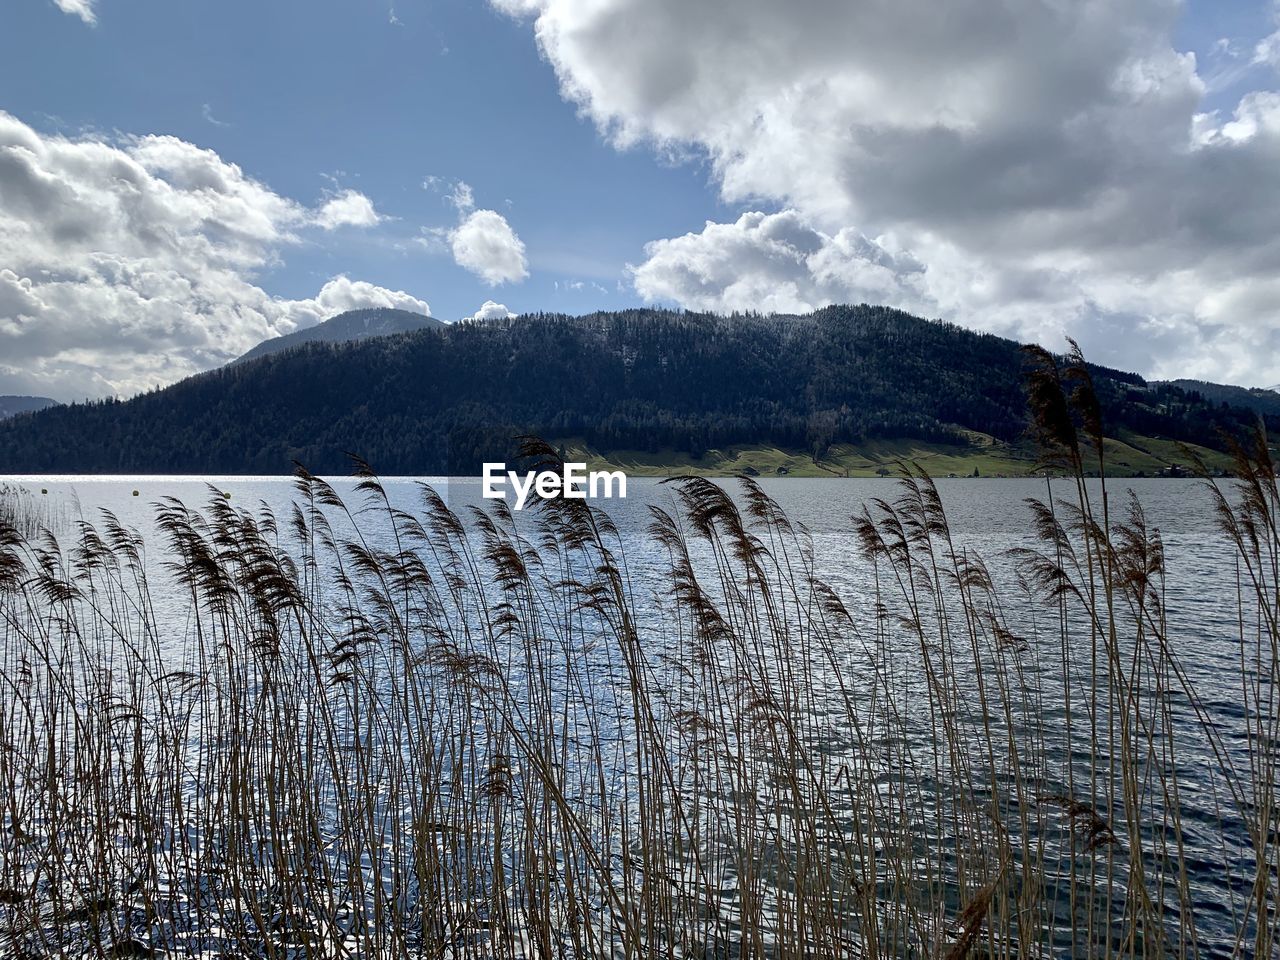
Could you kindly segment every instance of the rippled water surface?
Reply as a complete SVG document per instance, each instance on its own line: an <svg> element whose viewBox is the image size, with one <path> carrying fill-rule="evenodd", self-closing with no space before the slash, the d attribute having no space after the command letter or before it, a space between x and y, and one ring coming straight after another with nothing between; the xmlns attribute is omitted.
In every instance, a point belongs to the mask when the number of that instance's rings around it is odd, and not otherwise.
<svg viewBox="0 0 1280 960"><path fill-rule="evenodd" d="M288 477L188 477L184 476L88 477L20 476L1 478L33 490L47 489L47 496L65 515L92 518L101 509L111 510L125 523L147 533L154 515L153 503L170 496L194 506L208 501L212 489L231 493L233 504L248 509L263 504L281 513L295 497L294 481ZM1063 480L965 478L936 480L956 539L974 546L990 559L1009 548L1029 544L1031 514L1024 502L1029 498L1044 499L1051 488L1055 497L1074 497L1074 482ZM1177 566L1186 574L1212 569L1232 554L1213 522L1207 493L1200 481L1185 479L1109 480L1110 500L1115 510L1123 511L1131 493L1141 503L1150 524L1159 529ZM894 498L897 484L891 479L824 479L784 478L759 480L761 487L794 519L810 527L821 560L826 547L844 554L852 527L850 517L877 498ZM626 500L593 501L606 509L627 537L638 545L645 538L650 506L672 503L671 489L656 478L631 477ZM436 478L382 478L393 504L410 509L417 504L420 485L427 482L437 489L454 509L470 505L484 505L478 479ZM354 490L355 480L330 477L331 484L345 497ZM1096 494L1100 482L1089 481ZM732 489L732 479L721 482Z"/></svg>
<svg viewBox="0 0 1280 960"><path fill-rule="evenodd" d="M1237 569L1234 552L1213 516L1209 493L1198 479L1150 479L1109 480L1107 490L1113 523L1125 520L1135 499L1165 545L1167 560L1167 601L1171 634L1179 643L1179 654L1204 670L1205 693L1229 704L1238 694L1213 667L1219 657L1238 656ZM154 526L155 504L172 497L198 509L218 493L230 494L232 505L257 512L264 507L284 519L297 495L293 477L227 477L139 476L135 477L10 477L9 481L43 493L55 515L66 522L79 517L95 522L105 509L144 535L149 548L148 565L158 575L164 558L163 539ZM845 479L773 478L757 481L793 520L804 524L811 535L819 574L838 589L853 613L869 609L870 566L857 546L852 518L880 499L893 500L901 491L893 479ZM1034 479L944 478L936 481L957 547L974 550L991 568L1000 588L1015 587L1019 571L1009 551L1037 546L1028 499L1074 499L1075 481ZM649 534L652 507L676 511L673 487L655 478L631 477L626 499L597 500L618 526L629 572L643 589L661 588L665 581L666 559ZM382 478L392 505L417 514L423 483L433 486L456 512L493 505L482 497L479 479L437 478ZM377 504L366 515L358 510L363 499L351 478L329 478L355 515L363 537L385 547L386 521ZM165 609L165 576L157 575L152 583L161 610ZM1100 505L1101 481L1088 481L1091 494ZM734 480L723 480L725 487L735 489ZM531 526L534 511L524 511Z"/></svg>
<svg viewBox="0 0 1280 960"><path fill-rule="evenodd" d="M1200 481L1187 479L1128 479L1107 482L1113 520L1124 520L1132 497L1141 505L1149 525L1159 531L1167 551L1170 614L1193 635L1231 634L1235 628L1235 566L1233 550L1217 527L1208 493ZM144 533L156 562L161 538L153 531L154 503L174 497L195 508L207 503L216 491L230 493L233 505L255 511L264 505L283 518L297 494L291 477L177 477L8 477L34 492L42 489L59 517L97 519L103 509ZM1036 546L1027 499L1075 498L1075 481L1027 479L941 479L937 482L956 544L974 549L998 573L1014 574L1006 555L1013 548ZM835 584L856 589L866 569L854 542L852 517L879 498L892 500L899 492L894 479L760 479L760 486L795 520L808 526L820 572ZM648 531L651 506L673 508L673 490L658 479L631 477L626 499L593 501L606 509L618 527L633 573L644 573L647 561L657 560ZM455 510L488 505L481 495L479 479L435 478L382 478L392 505L415 512L423 483L431 484ZM330 482L354 510L362 502L352 479L332 477ZM360 531L377 542L380 523L372 522ZM1100 481L1088 481L1096 498ZM721 482L733 490L732 479Z"/></svg>

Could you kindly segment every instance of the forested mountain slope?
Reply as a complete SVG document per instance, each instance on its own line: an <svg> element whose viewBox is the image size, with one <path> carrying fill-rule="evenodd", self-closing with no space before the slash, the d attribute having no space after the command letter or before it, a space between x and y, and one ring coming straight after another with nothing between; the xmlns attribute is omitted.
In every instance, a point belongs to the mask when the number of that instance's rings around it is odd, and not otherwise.
<svg viewBox="0 0 1280 960"><path fill-rule="evenodd" d="M363 455L381 474L475 474L483 460L504 458L513 433L536 433L548 438L576 438L596 450L670 450L689 458L732 444L768 444L822 455L829 445L894 437L963 444L973 431L1003 441L1018 441L1025 432L1024 358L1016 342L880 307L833 306L805 316L720 316L641 309L576 317L541 314L341 343L313 343L216 370L132 399L65 406L0 424L0 471L286 473L295 458L317 472L347 472L347 451ZM1139 376L1094 368L1110 435L1125 432L1220 447L1220 429L1237 431L1252 421L1253 412L1206 401L1172 385L1147 385Z"/></svg>

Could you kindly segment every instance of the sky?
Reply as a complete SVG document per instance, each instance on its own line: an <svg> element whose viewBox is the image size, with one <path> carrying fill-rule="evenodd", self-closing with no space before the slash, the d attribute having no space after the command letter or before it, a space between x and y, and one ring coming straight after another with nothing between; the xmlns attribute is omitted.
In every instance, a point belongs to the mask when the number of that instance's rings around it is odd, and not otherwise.
<svg viewBox="0 0 1280 960"><path fill-rule="evenodd" d="M1057 348L1074 336L1091 359L1159 378L1188 376L1262 387L1280 382L1280 0L1191 0L397 0L12 0L0 15L0 392L75 398L132 395L224 363L260 342L358 306L398 306L449 320L535 311L578 313L642 305L795 313L838 302L871 302Z"/></svg>

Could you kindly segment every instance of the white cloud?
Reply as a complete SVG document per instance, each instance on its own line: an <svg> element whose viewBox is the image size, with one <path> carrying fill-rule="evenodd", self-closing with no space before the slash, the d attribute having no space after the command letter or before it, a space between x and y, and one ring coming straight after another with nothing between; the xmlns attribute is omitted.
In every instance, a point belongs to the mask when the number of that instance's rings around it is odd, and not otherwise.
<svg viewBox="0 0 1280 960"><path fill-rule="evenodd" d="M422 181L425 190L443 194L444 201L455 209L458 218L456 226L424 228L416 239L419 244L432 253L450 252L457 264L492 285L523 280L528 277L528 264L524 245L503 215L489 209L477 209L472 187L464 181L429 175Z"/></svg>
<svg viewBox="0 0 1280 960"><path fill-rule="evenodd" d="M1273 69L1280 70L1280 30L1259 41L1255 49L1253 63L1270 65Z"/></svg>
<svg viewBox="0 0 1280 960"><path fill-rule="evenodd" d="M0 111L0 373L0 392L38 393L62 399L138 392L226 362L268 337L284 334L356 305L390 305L427 311L427 304L404 293L338 277L326 284L314 299L286 300L269 295L255 283L255 273L279 261L280 253L316 224L319 213L280 195L213 153L172 137L151 136L110 141L45 135Z"/></svg>
<svg viewBox="0 0 1280 960"><path fill-rule="evenodd" d="M431 309L427 302L403 291L389 289L364 281L353 281L344 275L338 275L325 283L315 298L297 301L278 301L285 307L289 317L297 328L304 328L346 311L370 308L390 308L431 315Z"/></svg>
<svg viewBox="0 0 1280 960"><path fill-rule="evenodd" d="M1260 40L1255 47L1253 60L1254 64L1265 64L1280 72L1280 29ZM1272 0L1272 19L1275 25L1280 28L1280 0Z"/></svg>
<svg viewBox="0 0 1280 960"><path fill-rule="evenodd" d="M214 115L210 104L206 103L202 105L202 117L209 123L214 126L224 128L231 126L230 123L220 120Z"/></svg>
<svg viewBox="0 0 1280 960"><path fill-rule="evenodd" d="M717 223L690 237L657 242L634 274L639 292L687 303L801 304L866 293L967 324L1025 337L1076 333L1098 360L1130 363L1152 373L1185 370L1251 383L1272 381L1271 358L1280 347L1280 230L1280 127L1271 92L1254 91L1226 118L1204 109L1206 86L1194 57L1172 46L1179 0L1115 0L1105 3L952 1L941 11L933 0L796 0L490 0L501 11L530 18L538 42L564 92L617 146L646 142L665 152L705 156L727 203L783 210L798 235L781 241L761 233L763 223ZM866 236L923 268L890 276L861 243ZM1270 39L1259 46L1254 59L1271 58Z"/></svg>
<svg viewBox="0 0 1280 960"><path fill-rule="evenodd" d="M672 302L696 309L726 312L735 310L788 313L806 312L839 301L894 302L905 308L923 309L928 299L922 294L922 266L910 256L895 256L882 246L847 229L832 237L807 225L795 210L773 214L745 213L734 224L707 223L702 232L648 243L645 263L631 270L635 287L645 299Z"/></svg>
<svg viewBox="0 0 1280 960"><path fill-rule="evenodd" d="M454 180L436 175L427 175L424 179L422 185L423 189L437 194L443 194L443 201L453 207L461 216L474 209L475 205L473 190L468 183L460 179Z"/></svg>
<svg viewBox="0 0 1280 960"><path fill-rule="evenodd" d="M603 295L608 293L607 289L597 282L573 279L563 281L557 280L552 282L555 290L576 293L580 293L589 290Z"/></svg>
<svg viewBox="0 0 1280 960"><path fill-rule="evenodd" d="M96 14L94 10L95 0L54 0L55 5L63 12L78 17L87 24L92 25L96 23Z"/></svg>
<svg viewBox="0 0 1280 960"><path fill-rule="evenodd" d="M472 315L465 319L480 320L507 319L518 315L508 309L505 304L501 304L491 300L486 300L482 306Z"/></svg>
<svg viewBox="0 0 1280 960"><path fill-rule="evenodd" d="M529 275L524 245L502 215L492 210L474 210L463 217L457 227L448 233L450 248L456 262L491 285L523 280Z"/></svg>
<svg viewBox="0 0 1280 960"><path fill-rule="evenodd" d="M326 230L333 230L345 226L368 227L377 225L385 218L378 214L371 200L359 191L348 189L328 198L315 214L315 223Z"/></svg>
<svg viewBox="0 0 1280 960"><path fill-rule="evenodd" d="M459 180L454 185L447 199L457 210L461 216L474 210L475 204L472 188L464 181Z"/></svg>

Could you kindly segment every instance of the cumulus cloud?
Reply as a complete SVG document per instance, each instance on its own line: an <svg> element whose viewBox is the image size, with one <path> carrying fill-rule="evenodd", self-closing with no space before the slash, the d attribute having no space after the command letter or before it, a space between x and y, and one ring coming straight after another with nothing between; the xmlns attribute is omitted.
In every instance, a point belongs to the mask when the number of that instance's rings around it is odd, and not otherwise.
<svg viewBox="0 0 1280 960"><path fill-rule="evenodd" d="M469 212L463 216L458 225L448 233L448 240L455 262L491 285L524 280L528 275L525 246L503 216L495 211L482 209Z"/></svg>
<svg viewBox="0 0 1280 960"><path fill-rule="evenodd" d="M326 230L332 230L345 226L366 227L375 226L384 219L375 209L371 200L359 191L347 189L328 198L316 212L315 219L316 224Z"/></svg>
<svg viewBox="0 0 1280 960"><path fill-rule="evenodd" d="M353 281L344 275L339 275L326 282L314 298L303 300L277 300L296 328L306 328L345 311L373 308L390 308L431 315L431 308L427 302L402 290L392 290L364 281Z"/></svg>
<svg viewBox="0 0 1280 960"><path fill-rule="evenodd" d="M771 214L748 212L731 224L708 222L702 232L648 243L645 262L632 270L634 286L645 299L672 302L695 309L726 312L736 310L787 313L807 312L837 301L896 302L919 310L926 301L920 289L923 267L909 255L895 255L883 246L845 228L833 237L809 226L795 210Z"/></svg>
<svg viewBox="0 0 1280 960"><path fill-rule="evenodd" d="M507 319L517 315L508 309L505 304L501 304L491 300L486 300L482 306L472 315L465 319L480 320Z"/></svg>
<svg viewBox="0 0 1280 960"><path fill-rule="evenodd" d="M278 262L281 252L317 223L319 213L271 190L213 152L172 137L154 136L106 140L45 135L0 111L0 383L0 392L38 393L64 399L138 392L226 362L267 337L282 335L352 306L387 305L427 310L427 304L404 293L338 277L326 284L314 299L288 300L269 295L254 282L255 273Z"/></svg>
<svg viewBox="0 0 1280 960"><path fill-rule="evenodd" d="M95 0L53 0L57 7L63 12L78 17L87 24L92 25L96 23L96 14L93 8Z"/></svg>
<svg viewBox="0 0 1280 960"><path fill-rule="evenodd" d="M619 147L639 143L705 157L727 203L782 211L778 222L762 214L653 244L633 275L640 293L694 305L740 303L758 295L757 309L866 297L919 309L966 324L1060 343L1063 332L1077 333L1093 356L1157 374L1192 373L1249 383L1272 382L1271 363L1280 341L1280 114L1274 93L1254 90L1223 116L1205 108L1206 85L1193 55L1175 50L1171 37L1182 6L1175 0L1124 0L1094 4L953 0L942 13L932 0L801 0L786 4L764 0L490 0L499 10L528 19L565 95ZM1276 45L1270 37L1258 43L1255 60L1270 61Z"/></svg>
<svg viewBox="0 0 1280 960"><path fill-rule="evenodd" d="M453 227L437 227L424 229L417 241L430 252L450 252L456 263L492 285L523 280L529 276L525 247L504 216L491 209L477 209L473 189L467 182L432 175L424 178L423 189L443 194L443 200L457 212L457 224Z"/></svg>

